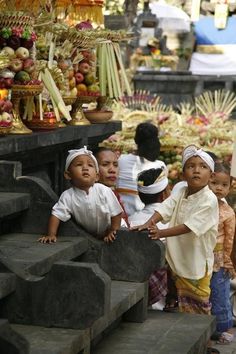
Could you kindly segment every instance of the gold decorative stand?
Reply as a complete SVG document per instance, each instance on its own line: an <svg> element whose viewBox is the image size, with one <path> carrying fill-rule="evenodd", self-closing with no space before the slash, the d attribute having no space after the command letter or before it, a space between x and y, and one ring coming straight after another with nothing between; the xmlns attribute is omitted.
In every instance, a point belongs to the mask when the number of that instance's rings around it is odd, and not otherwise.
<svg viewBox="0 0 236 354"><path fill-rule="evenodd" d="M14 85L12 86L11 97L13 105L13 123L12 128L10 132L10 134L31 134L32 130L28 129L24 124L20 116L20 103L21 99L39 95L42 91L43 87L42 85Z"/></svg>
<svg viewBox="0 0 236 354"><path fill-rule="evenodd" d="M76 98L76 100L72 106L71 117L72 115L72 120L67 123L70 125L75 125L73 126L82 125L89 125L91 124L88 119L84 115L82 107L84 103L89 103L98 101L96 96L80 96Z"/></svg>

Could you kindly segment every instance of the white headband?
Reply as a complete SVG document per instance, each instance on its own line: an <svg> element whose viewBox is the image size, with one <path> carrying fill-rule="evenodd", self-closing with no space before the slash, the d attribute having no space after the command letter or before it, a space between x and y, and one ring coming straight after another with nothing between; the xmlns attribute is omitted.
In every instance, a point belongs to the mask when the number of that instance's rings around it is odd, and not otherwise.
<svg viewBox="0 0 236 354"><path fill-rule="evenodd" d="M159 193L164 190L167 186L168 184L168 180L167 175L168 173L166 168L157 178L155 182L152 184L147 186L143 186L141 181L138 181L138 191L145 194L155 194ZM144 172L143 170L142 172Z"/></svg>
<svg viewBox="0 0 236 354"><path fill-rule="evenodd" d="M210 155L203 150L202 149L198 149L195 145L190 145L183 150L182 159L182 166L184 167L185 164L187 160L194 156L198 156L199 157L208 165L212 172L214 172L214 165L215 165L214 161Z"/></svg>
<svg viewBox="0 0 236 354"><path fill-rule="evenodd" d="M68 169L71 163L77 156L82 155L87 155L91 157L91 158L94 162L97 174L99 171L99 169L97 161L92 152L92 151L89 150L88 151L86 146L83 146L85 147L77 150L71 150L67 152L70 154L68 154L65 165L65 171L68 171Z"/></svg>

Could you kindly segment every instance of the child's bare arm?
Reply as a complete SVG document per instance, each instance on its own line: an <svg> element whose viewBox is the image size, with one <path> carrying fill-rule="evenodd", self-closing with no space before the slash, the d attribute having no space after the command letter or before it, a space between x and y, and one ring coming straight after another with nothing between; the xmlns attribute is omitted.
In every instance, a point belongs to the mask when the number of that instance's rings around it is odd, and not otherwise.
<svg viewBox="0 0 236 354"><path fill-rule="evenodd" d="M47 235L44 235L39 238L38 241L42 243L55 243L57 240L57 233L60 222L60 221L56 216L52 215L51 215L49 219L48 226L48 231Z"/></svg>
<svg viewBox="0 0 236 354"><path fill-rule="evenodd" d="M170 228L164 229L158 229L155 222L152 222L151 226L148 229L150 238L155 240L156 239L164 238L169 237L177 236L185 234L191 232L191 230L184 224L178 225Z"/></svg>
<svg viewBox="0 0 236 354"><path fill-rule="evenodd" d="M152 225L157 223L158 222L159 222L164 219L163 218L159 213L155 211L154 213L147 222L141 225L132 227L129 229L133 230L140 231L147 229Z"/></svg>
<svg viewBox="0 0 236 354"><path fill-rule="evenodd" d="M104 241L107 242L113 242L115 240L116 236L117 229L118 230L119 230L121 223L121 218L122 214L121 213L113 217L111 217L111 225L109 229L108 229L104 238Z"/></svg>

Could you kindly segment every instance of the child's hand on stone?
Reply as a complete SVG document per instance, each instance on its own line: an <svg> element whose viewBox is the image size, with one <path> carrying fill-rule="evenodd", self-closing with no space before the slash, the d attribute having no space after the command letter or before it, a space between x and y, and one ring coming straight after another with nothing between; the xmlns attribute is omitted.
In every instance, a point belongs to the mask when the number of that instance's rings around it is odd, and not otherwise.
<svg viewBox="0 0 236 354"><path fill-rule="evenodd" d="M57 241L57 237L54 235L52 236L45 235L41 236L38 240L38 242L43 243L55 243Z"/></svg>
<svg viewBox="0 0 236 354"><path fill-rule="evenodd" d="M107 235L104 237L104 241L108 243L111 242L113 242L116 238L116 231L112 230L110 230L111 231L108 231Z"/></svg>

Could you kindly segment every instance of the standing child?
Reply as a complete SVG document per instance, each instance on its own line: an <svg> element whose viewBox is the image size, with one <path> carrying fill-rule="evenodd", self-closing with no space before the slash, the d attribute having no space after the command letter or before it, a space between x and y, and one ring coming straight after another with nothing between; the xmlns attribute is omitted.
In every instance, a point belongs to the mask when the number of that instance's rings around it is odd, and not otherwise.
<svg viewBox="0 0 236 354"><path fill-rule="evenodd" d="M231 182L230 171L230 166L226 164L215 163L215 172L211 178L209 184L210 189L214 192L217 197L219 206L219 222L217 242L214 251L215 258L212 278L211 281L211 295L210 299L212 304L212 314L216 316L217 328L216 328L219 333L218 343L225 344L232 342L233 338L232 328L233 326L232 312L230 300L230 278L234 278L235 276L234 268L231 259L231 255L233 246L235 230L235 215L234 211L223 199L229 194Z"/></svg>
<svg viewBox="0 0 236 354"><path fill-rule="evenodd" d="M98 173L99 171L97 161L91 151L85 147L78 150L71 150L66 160L64 175L66 179L71 181L72 187L62 193L58 201L52 209L52 214L49 220L48 231L47 236L43 236L38 240L42 243L51 243L57 241L57 233L60 221L66 222L73 216L77 223L94 236L107 242L111 242L115 240L116 236L116 232L120 227L122 209L117 199L111 189L99 183L95 183L98 179Z"/></svg>
<svg viewBox="0 0 236 354"><path fill-rule="evenodd" d="M143 225L137 228L139 230L148 229L150 238L155 239L166 238L166 259L174 275L180 312L184 312L200 314L210 314L210 280L213 270L214 256L213 251L216 243L219 214L217 199L213 192L209 189L208 184L209 180L214 169L214 161L207 153L193 145L189 145L183 152L182 160L183 170L183 174L188 186L184 186L156 207L155 212L151 218ZM168 229L158 229L156 223L163 220L170 223Z"/></svg>

